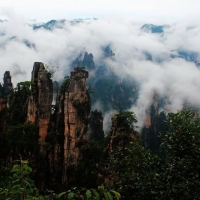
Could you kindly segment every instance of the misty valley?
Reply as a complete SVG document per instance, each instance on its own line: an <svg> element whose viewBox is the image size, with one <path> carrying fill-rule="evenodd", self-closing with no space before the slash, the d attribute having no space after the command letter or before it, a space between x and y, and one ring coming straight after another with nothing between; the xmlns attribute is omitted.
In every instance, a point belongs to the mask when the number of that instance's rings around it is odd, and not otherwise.
<svg viewBox="0 0 200 200"><path fill-rule="evenodd" d="M197 39L199 32L198 24L189 27L189 22L180 22L180 24L160 25L132 23L128 21L124 22L108 21L101 19L53 20L46 23L24 22L20 17L9 21L0 20L0 50L2 57L0 92L0 200L52 200L56 199L119 200L137 199L141 200L200 199L200 97L199 93L200 87L200 59L199 55L200 51Z"/></svg>

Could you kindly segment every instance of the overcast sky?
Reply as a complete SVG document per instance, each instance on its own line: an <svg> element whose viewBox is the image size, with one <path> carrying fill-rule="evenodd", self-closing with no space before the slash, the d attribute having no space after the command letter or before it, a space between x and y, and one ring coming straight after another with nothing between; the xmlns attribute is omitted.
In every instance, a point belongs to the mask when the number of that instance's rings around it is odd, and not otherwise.
<svg viewBox="0 0 200 200"><path fill-rule="evenodd" d="M17 13L23 15L27 19L37 19L43 21L47 21L51 19L60 19L89 18L95 17L98 18L111 17L109 16L118 17L133 17L138 19L140 18L148 20L168 22L169 21L176 21L183 18L192 17L199 14L200 6L200 0L1 0L0 5L0 15L2 18L4 10L13 10Z"/></svg>

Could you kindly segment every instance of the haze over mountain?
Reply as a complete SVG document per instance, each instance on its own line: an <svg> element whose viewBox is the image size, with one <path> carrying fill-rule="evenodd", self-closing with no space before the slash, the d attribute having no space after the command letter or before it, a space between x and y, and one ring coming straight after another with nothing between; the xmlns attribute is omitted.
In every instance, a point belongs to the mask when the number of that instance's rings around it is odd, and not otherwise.
<svg viewBox="0 0 200 200"><path fill-rule="evenodd" d="M0 45L1 63L0 74L3 74L5 70L11 70L12 79L15 84L21 81L30 80L32 65L35 61L41 61L55 68L54 80L62 81L65 75L69 74L72 66L72 62L79 56L80 52L84 52L93 53L96 70L102 66L106 66L107 70L114 73L120 80L129 79L137 81L139 88L138 99L130 109L133 110L140 119L144 119L145 110L151 103L152 90L158 92L161 98L167 96L170 103L168 109L174 111L181 109L186 101L196 107L200 107L200 97L199 92L200 88L200 84L199 80L200 76L199 66L200 60L200 43L199 39L200 29L200 24L198 20L184 20L171 24L148 24L144 22L135 21L129 18L128 20L110 19L92 19L62 20L55 20L38 24L34 22L31 24L20 15L13 13L7 13L7 20L0 20ZM109 47L115 55L112 59L105 56L105 48ZM92 106L101 109L101 104L96 102L96 104Z"/></svg>

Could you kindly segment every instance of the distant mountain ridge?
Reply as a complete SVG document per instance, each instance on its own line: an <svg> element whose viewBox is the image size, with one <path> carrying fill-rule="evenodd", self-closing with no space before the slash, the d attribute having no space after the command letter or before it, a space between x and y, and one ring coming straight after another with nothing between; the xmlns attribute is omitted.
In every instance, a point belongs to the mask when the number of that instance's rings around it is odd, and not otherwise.
<svg viewBox="0 0 200 200"><path fill-rule="evenodd" d="M66 22L71 22L69 23L74 24L84 22L84 21L94 19L92 20L97 20L97 18L86 18L84 19L80 18L76 18L78 19L74 19L70 21L65 19L57 20L53 19L45 23L38 23L40 24L35 23L37 24L33 23L32 26L34 30L36 30L42 28L46 29L47 30L53 30L55 28L62 29Z"/></svg>
<svg viewBox="0 0 200 200"><path fill-rule="evenodd" d="M146 32L157 33L163 33L164 31L164 29L171 27L168 25L157 25L149 24L145 24L139 29Z"/></svg>
<svg viewBox="0 0 200 200"><path fill-rule="evenodd" d="M84 18L86 19L80 18L76 18L78 19L68 20L64 19L58 20L53 19L47 22L38 22L38 21L34 19L29 21L28 25L32 27L34 31L37 30L43 29L48 31L52 31L55 29L63 29L66 23L70 25L76 25L80 23L83 23L88 22L91 20L99 20L96 18ZM198 66L200 66L200 64L198 60L199 53L195 51L190 51L183 49L172 49L170 55L171 58L182 58L188 61L193 62ZM26 45L27 47L32 48L36 48L37 44L29 39L25 38L18 38L18 37L14 35L9 37L6 37L6 32L5 34L4 29L2 29L2 32L0 29L0 37L4 37L5 35L5 39L1 40L0 43L0 48L4 46L11 41L14 41L22 43ZM162 25L149 24L147 23L140 27L140 32L145 32L151 34L159 34L164 35L166 30L170 28L170 26L166 24ZM151 52L143 52L147 60L159 63L163 61L163 58L159 58L153 60ZM2 19L0 19L0 23L8 23L8 20ZM109 57L112 52L111 51L107 49L104 53L109 55ZM194 27L190 27L191 30ZM106 49L109 45L109 43L107 47L105 46Z"/></svg>

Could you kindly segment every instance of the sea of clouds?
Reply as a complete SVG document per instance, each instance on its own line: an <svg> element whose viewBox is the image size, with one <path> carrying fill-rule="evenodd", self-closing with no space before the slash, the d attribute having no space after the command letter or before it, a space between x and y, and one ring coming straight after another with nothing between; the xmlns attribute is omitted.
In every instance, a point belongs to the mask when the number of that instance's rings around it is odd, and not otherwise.
<svg viewBox="0 0 200 200"><path fill-rule="evenodd" d="M51 30L46 30L42 28L34 30L32 26L24 17L13 12L6 11L2 14L6 17L6 21L0 22L0 73L2 78L5 71L7 70L11 71L12 80L15 85L21 81L30 80L32 68L34 62L42 62L51 66L57 67L54 76L54 80L63 80L64 76L69 75L71 63L79 55L84 47L88 53L93 54L96 67L104 58L104 48L109 45L112 50L115 54L115 59L105 59L106 66L111 68L122 78L131 78L137 81L140 86L139 97L136 104L131 108L142 122L145 116L145 110L152 102L151 96L153 91L157 91L160 97L168 95L170 103L168 110L175 111L182 108L186 100L196 107L200 107L200 71L196 64L178 56L178 51L195 52L195 60L200 63L200 41L199 37L200 33L200 21L197 19L184 19L172 24L168 24L163 33L156 34L149 31L144 31L140 29L146 22L138 21L130 18L126 19L120 19L108 18L95 20L90 18L79 23L72 23L66 20L61 28L54 28ZM151 59L147 59L147 54L151 55ZM25 41L29 43L26 46Z"/></svg>

